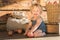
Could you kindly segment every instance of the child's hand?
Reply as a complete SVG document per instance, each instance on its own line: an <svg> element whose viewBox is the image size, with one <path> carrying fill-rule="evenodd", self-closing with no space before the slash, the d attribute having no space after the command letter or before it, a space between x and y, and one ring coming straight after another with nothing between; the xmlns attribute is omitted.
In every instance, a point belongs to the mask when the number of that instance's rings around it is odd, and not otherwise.
<svg viewBox="0 0 60 40"><path fill-rule="evenodd" d="M29 37L33 37L33 32L28 32L27 36Z"/></svg>

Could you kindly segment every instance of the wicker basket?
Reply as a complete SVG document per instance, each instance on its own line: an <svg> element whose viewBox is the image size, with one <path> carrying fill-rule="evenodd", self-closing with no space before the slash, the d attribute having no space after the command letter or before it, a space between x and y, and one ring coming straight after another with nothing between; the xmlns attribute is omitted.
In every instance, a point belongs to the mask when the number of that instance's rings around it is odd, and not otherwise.
<svg viewBox="0 0 60 40"><path fill-rule="evenodd" d="M50 23L54 22L54 23L58 22L58 18L59 12L59 6L58 5L60 4L54 4L48 3L46 6L48 19L48 22L52 22Z"/></svg>
<svg viewBox="0 0 60 40"><path fill-rule="evenodd" d="M60 21L60 3L59 6L59 12L58 10L59 14L59 23Z"/></svg>
<svg viewBox="0 0 60 40"><path fill-rule="evenodd" d="M48 21L49 25L47 25L47 33L58 33L59 29L58 27L60 26L56 25L56 23L60 22L58 21L59 13L59 9L60 11L59 6L59 4L55 3L56 4L49 3L46 5L47 13ZM53 25L50 24L51 22L52 24Z"/></svg>

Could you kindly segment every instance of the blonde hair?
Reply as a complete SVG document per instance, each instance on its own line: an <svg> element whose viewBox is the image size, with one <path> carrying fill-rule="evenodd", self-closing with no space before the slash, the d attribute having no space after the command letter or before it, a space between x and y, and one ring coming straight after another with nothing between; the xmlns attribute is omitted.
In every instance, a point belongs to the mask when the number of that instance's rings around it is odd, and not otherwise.
<svg viewBox="0 0 60 40"><path fill-rule="evenodd" d="M35 6L38 7L39 7L40 11L40 15L42 12L42 6L37 4L33 4L30 9L31 12L32 10Z"/></svg>

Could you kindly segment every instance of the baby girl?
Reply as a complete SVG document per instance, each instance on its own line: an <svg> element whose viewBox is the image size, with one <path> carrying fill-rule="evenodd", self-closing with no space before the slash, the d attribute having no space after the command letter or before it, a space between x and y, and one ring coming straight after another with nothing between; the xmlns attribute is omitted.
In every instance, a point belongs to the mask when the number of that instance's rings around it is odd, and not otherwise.
<svg viewBox="0 0 60 40"><path fill-rule="evenodd" d="M31 11L32 15L33 15L31 19L31 23L30 21L29 26L26 30L24 34L25 35L27 35L29 37L34 37L45 36L46 34L46 27L40 15L42 13L42 9L40 5L36 4L34 4L33 6L32 4Z"/></svg>

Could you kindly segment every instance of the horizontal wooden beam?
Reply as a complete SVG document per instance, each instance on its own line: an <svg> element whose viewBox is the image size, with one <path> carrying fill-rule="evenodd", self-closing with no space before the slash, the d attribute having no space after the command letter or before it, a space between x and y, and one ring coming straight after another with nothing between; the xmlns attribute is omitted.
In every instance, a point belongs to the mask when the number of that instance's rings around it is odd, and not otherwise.
<svg viewBox="0 0 60 40"><path fill-rule="evenodd" d="M30 9L0 9L0 11L30 11Z"/></svg>

